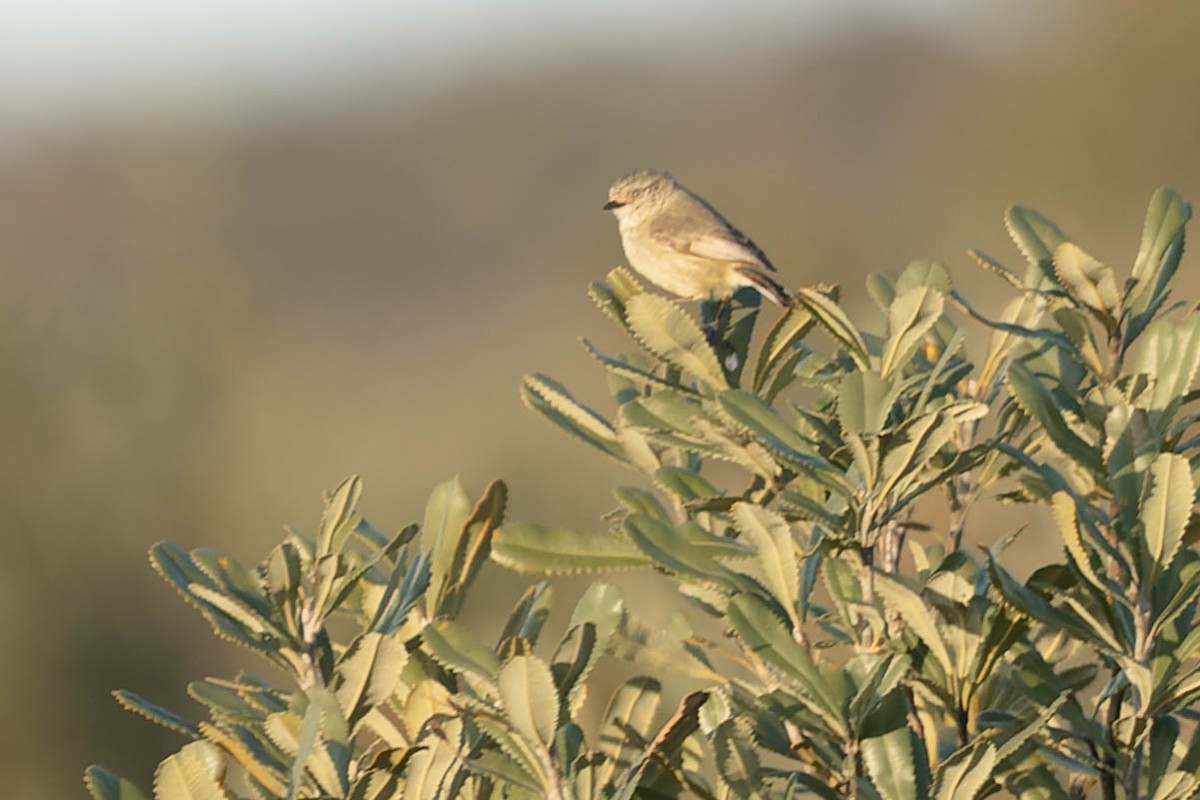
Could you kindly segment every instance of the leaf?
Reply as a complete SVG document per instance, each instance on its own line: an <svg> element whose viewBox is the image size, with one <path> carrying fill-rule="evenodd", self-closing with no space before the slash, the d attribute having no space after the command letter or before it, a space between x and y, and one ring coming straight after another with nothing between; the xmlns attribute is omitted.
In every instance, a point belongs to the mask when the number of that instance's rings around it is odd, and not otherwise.
<svg viewBox="0 0 1200 800"><path fill-rule="evenodd" d="M1008 209L1005 216L1005 224L1011 238L1030 264L1030 269L1026 274L1024 285L1032 289L1045 288L1053 277L1050 267L1055 249L1069 238L1055 224L1035 210L1026 207L1014 206Z"/></svg>
<svg viewBox="0 0 1200 800"><path fill-rule="evenodd" d="M1153 570L1160 574L1168 571L1178 551L1190 518L1196 490L1188 461L1182 454L1162 453L1150 464L1148 487L1141 509L1141 519L1146 549Z"/></svg>
<svg viewBox="0 0 1200 800"><path fill-rule="evenodd" d="M1135 400L1136 405L1154 410L1164 410L1178 406L1189 389L1200 364L1200 313L1193 312L1181 321L1159 319L1150 324L1141 340L1130 372L1146 375L1154 380L1153 391L1144 393Z"/></svg>
<svg viewBox="0 0 1200 800"><path fill-rule="evenodd" d="M154 783L156 800L229 800L230 795L224 790L225 760L217 747L206 741L196 741L183 746L179 751L163 760L156 769Z"/></svg>
<svg viewBox="0 0 1200 800"><path fill-rule="evenodd" d="M1125 311L1131 317L1123 340L1126 346L1137 338L1154 317L1168 295L1182 254L1185 226L1191 215L1191 208L1176 191L1164 187L1157 190L1149 203L1138 253L1131 274L1134 285L1125 296Z"/></svg>
<svg viewBox="0 0 1200 800"><path fill-rule="evenodd" d="M1120 298L1112 270L1088 254L1072 242L1058 244L1053 254L1054 269L1059 281L1072 297L1107 320L1113 320Z"/></svg>
<svg viewBox="0 0 1200 800"><path fill-rule="evenodd" d="M526 375L522 380L521 393L524 404L556 426L622 463L626 462L623 447L617 440L615 431L610 423L594 411L578 403L562 385L545 375Z"/></svg>
<svg viewBox="0 0 1200 800"><path fill-rule="evenodd" d="M352 531L356 507L362 492L362 482L356 475L344 480L327 499L323 511L317 542L317 556L323 556L339 552Z"/></svg>
<svg viewBox="0 0 1200 800"><path fill-rule="evenodd" d="M408 660L408 652L403 640L373 632L365 632L353 641L339 660L337 670L340 682L336 689L338 703L345 712L348 723L353 727L373 708L389 698L399 681L401 672Z"/></svg>
<svg viewBox="0 0 1200 800"><path fill-rule="evenodd" d="M494 531L502 523L507 503L507 486L503 481L493 480L487 487L461 528L447 578L436 610L438 614L455 615L461 607L465 593L489 555Z"/></svg>
<svg viewBox="0 0 1200 800"><path fill-rule="evenodd" d="M850 356L863 371L869 369L869 353L861 335L845 313L832 298L825 294L810 288L802 288L797 291L796 301L811 312L826 329L836 342L846 348Z"/></svg>
<svg viewBox="0 0 1200 800"><path fill-rule="evenodd" d="M1092 561L1091 552L1085 545L1078 516L1076 501L1067 491L1056 491L1051 499L1051 507L1052 515L1061 533L1064 544L1072 562L1087 581L1103 594L1108 591L1105 584L1096 572Z"/></svg>
<svg viewBox="0 0 1200 800"><path fill-rule="evenodd" d="M876 434L882 431L892 410L892 406L898 393L898 388L890 381L870 371L847 372L839 384L837 407L839 419L844 430L860 434Z"/></svg>
<svg viewBox="0 0 1200 800"><path fill-rule="evenodd" d="M602 718L599 739L599 750L606 758L597 771L597 782L601 787L611 785L619 773L628 769L649 739L649 728L661 700L661 684L651 677L637 677L623 683L610 699Z"/></svg>
<svg viewBox="0 0 1200 800"><path fill-rule="evenodd" d="M655 484L664 490L676 496L680 502L686 504L698 501L721 497L723 493L715 487L699 474L689 469L668 465L664 465L655 471L653 478Z"/></svg>
<svg viewBox="0 0 1200 800"><path fill-rule="evenodd" d="M631 766L627 773L616 786L618 790L613 796L614 800L632 800L646 770L652 759L666 760L670 761L690 735L698 729L699 725L698 715L701 708L707 701L710 693L702 691L694 691L684 697L675 713L646 746L639 757Z"/></svg>
<svg viewBox="0 0 1200 800"><path fill-rule="evenodd" d="M543 751L547 751L554 740L558 724L559 701L550 670L546 663L536 656L517 656L501 667L498 680L500 699L516 732L539 747Z"/></svg>
<svg viewBox="0 0 1200 800"><path fill-rule="evenodd" d="M1050 390L1022 363L1015 361L1009 367L1007 375L1008 384L1016 401L1025 412L1040 424L1052 441L1068 456L1090 470L1100 473L1103 469L1103 462L1097 450L1082 439L1067 425Z"/></svg>
<svg viewBox="0 0 1200 800"><path fill-rule="evenodd" d="M917 790L916 769L913 756L913 736L907 727L893 729L884 735L864 739L860 745L863 761L867 772L883 800L918 800Z"/></svg>
<svg viewBox="0 0 1200 800"><path fill-rule="evenodd" d="M192 737L197 737L199 733L197 724L163 707L151 702L132 692L125 690L118 690L113 692L113 696L123 708L140 715L164 727Z"/></svg>
<svg viewBox="0 0 1200 800"><path fill-rule="evenodd" d="M131 782L118 776L107 768L97 765L91 765L85 770L84 781L89 792L95 800L145 800L145 795Z"/></svg>
<svg viewBox="0 0 1200 800"><path fill-rule="evenodd" d="M800 624L797 609L799 597L799 571L791 527L783 517L775 512L753 503L739 502L731 509L735 527L753 543L763 568L766 585L788 614L794 630L799 630Z"/></svg>
<svg viewBox="0 0 1200 800"><path fill-rule="evenodd" d="M792 679L809 709L821 719L835 735L844 737L847 733L844 711L847 700L835 686L823 676L812 658L762 600L747 594L737 595L728 605L728 618L738 636L752 652L783 674Z"/></svg>
<svg viewBox="0 0 1200 800"><path fill-rule="evenodd" d="M929 648L931 653L939 663L943 672L948 675L956 675L954 661L951 657L947 644L942 634L932 606L925 601L922 596L890 575L883 573L875 573L875 589L901 615L909 629L919 637Z"/></svg>
<svg viewBox="0 0 1200 800"><path fill-rule="evenodd" d="M944 292L928 286L916 286L898 294L888 310L888 336L884 343L879 373L885 380L895 371L901 371L932 327L941 317L944 305Z"/></svg>
<svg viewBox="0 0 1200 800"><path fill-rule="evenodd" d="M979 738L971 746L960 749L940 764L933 779L932 792L934 800L975 800L991 780L997 762L996 746Z"/></svg>
<svg viewBox="0 0 1200 800"><path fill-rule="evenodd" d="M493 538L491 555L493 560L517 572L543 574L573 574L603 570L649 567L653 562L629 540L615 534L582 534L559 528L554 528L527 523L509 523L497 530Z"/></svg>
<svg viewBox="0 0 1200 800"><path fill-rule="evenodd" d="M432 618L438 614L437 606L446 582L450 577L460 533L471 511L471 500L459 477L455 477L435 487L427 500L421 534L421 545L431 553L431 569L429 585L425 597L426 618Z"/></svg>
<svg viewBox="0 0 1200 800"><path fill-rule="evenodd" d="M451 619L438 619L426 626L422 632L423 647L436 661L450 671L474 676L489 684L494 684L501 667L498 657L463 625Z"/></svg>
<svg viewBox="0 0 1200 800"><path fill-rule="evenodd" d="M644 293L631 297L626 306L626 318L635 337L646 349L709 385L719 389L729 388L724 373L698 324L676 304L659 295Z"/></svg>
<svg viewBox="0 0 1200 800"><path fill-rule="evenodd" d="M815 324L816 318L806 306L797 303L790 306L771 329L765 337L756 362L752 385L753 390L756 394L761 392L768 379L797 342L801 342Z"/></svg>

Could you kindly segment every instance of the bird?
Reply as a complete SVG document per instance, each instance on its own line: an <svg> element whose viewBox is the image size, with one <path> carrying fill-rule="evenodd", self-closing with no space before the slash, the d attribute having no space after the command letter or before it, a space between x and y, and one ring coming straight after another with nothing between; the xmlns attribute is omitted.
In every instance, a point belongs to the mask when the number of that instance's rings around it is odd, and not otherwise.
<svg viewBox="0 0 1200 800"><path fill-rule="evenodd" d="M784 307L790 306L793 300L773 275L776 269L761 249L705 200L679 183L670 173L660 170L636 170L611 184L604 210L612 211L617 218L624 251L631 266L647 279L664 290L687 300L727 300L739 288L752 287L769 300Z"/></svg>

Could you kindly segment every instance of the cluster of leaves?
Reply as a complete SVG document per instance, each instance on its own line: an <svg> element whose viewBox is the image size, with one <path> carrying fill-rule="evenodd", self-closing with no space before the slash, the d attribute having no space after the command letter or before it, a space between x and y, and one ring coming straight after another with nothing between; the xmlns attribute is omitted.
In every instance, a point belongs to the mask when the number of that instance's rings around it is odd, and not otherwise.
<svg viewBox="0 0 1200 800"><path fill-rule="evenodd" d="M1106 797L1183 799L1196 793L1200 748L1182 739L1200 694L1200 634L1192 635L1200 587L1192 521L1200 457L1192 383L1200 358L1200 314L1167 305L1190 209L1175 192L1161 189L1152 199L1135 265L1125 283L1031 208L1010 208L1006 226L1028 264L1022 276L980 252L972 256L1017 291L994 321L967 304L941 265L915 261L900 274L874 274L867 285L885 320L879 336L859 329L842 312L831 289L800 289L795 305L764 335L748 371L755 300L703 308L700 323L618 270L591 288L594 300L641 348L616 358L587 347L608 371L617 414L607 420L546 376L529 376L524 385L526 403L568 433L645 473L656 492L623 487L611 531L585 535L532 525L510 525L498 532L493 555L515 569L542 572L651 566L670 576L696 605L726 625L728 639L680 649L675 662L693 658L723 676L719 685L753 735L740 759L716 765L733 795L751 797L975 798L1003 789L1022 797L1080 797L1094 787ZM969 508L992 486L1009 502L1047 505L1063 537L1065 561L1039 569L1023 584L1000 564L1012 536L1002 537L978 559L963 547ZM951 307L993 331L979 365L969 361ZM915 540L917 510L941 506L949 523ZM821 353L809 334L819 329L834 345Z"/></svg>
<svg viewBox="0 0 1200 800"><path fill-rule="evenodd" d="M1151 203L1135 265L1124 283L1037 212L1014 206L1005 221L1028 265L1021 275L980 252L972 257L1015 290L997 319L987 318L954 289L946 268L926 261L869 278L868 290L881 312L880 334L858 328L842 310L834 287L805 288L767 332L754 336L760 310L753 292L701 305L699 321L619 268L591 287L593 300L635 343L636 351L614 356L584 344L607 372L616 412L609 417L589 408L549 376L526 377L525 402L559 428L645 476L638 486L620 486L608 529L588 534L528 523L502 523L504 486L494 483L474 506L454 481L435 490L423 525L388 539L354 515L357 481L334 492L314 541L293 534L260 567L247 571L225 555L158 545L153 563L226 637L250 646L293 677L287 690L252 676L193 684L191 694L210 709L211 721L193 723L125 692L120 702L197 740L159 766L157 796L229 797L228 762L250 797L838 798L971 800L1004 791L1018 797L1184 800L1200 793L1200 744L1192 739L1200 696L1200 561L1193 549L1200 449L1193 378L1200 363L1200 312L1168 305L1190 209L1172 190L1159 190ZM651 569L675 585L690 609L653 631L604 583L585 591L557 645L536 653L552 592L545 582L532 586L491 648L455 618L467 589L488 557L514 570L537 575ZM991 496L1047 510L1062 538L1063 558L1020 581L1002 562L1014 532L975 554L964 543L983 539L969 510ZM627 657L650 672L619 687L592 738L581 715L592 667L607 652ZM680 675L707 688L680 698L673 717L660 721L661 678ZM93 767L88 784L99 799L140 796L108 772ZM967 356L967 328L982 323L991 336L978 364ZM335 613L352 621L354 633L339 644L325 623Z"/></svg>
<svg viewBox="0 0 1200 800"><path fill-rule="evenodd" d="M158 765L153 795L161 800L259 797L383 800L390 798L450 798L632 797L638 786L680 785L675 775L704 755L683 748L707 695L688 695L666 727L655 728L663 688L653 677L635 677L619 687L610 700L597 741L590 746L576 718L587 695L589 674L622 625L624 602L615 588L595 583L575 607L564 635L547 660L534 653L553 601L554 589L544 582L531 587L517 605L492 647L454 620L486 557L506 504L506 486L497 480L474 504L457 478L434 489L421 526L410 525L392 537L381 534L356 512L361 484L357 478L345 481L328 498L314 539L292 532L261 564L249 569L228 554L161 543L150 552L153 568L205 617L219 637L251 649L288 677L280 684L244 671L231 680L209 678L188 685L189 695L208 710L209 720L194 721L125 690L114 696L126 708L193 740ZM97 800L132 800L145 797L137 787L102 767L92 766L84 778Z"/></svg>

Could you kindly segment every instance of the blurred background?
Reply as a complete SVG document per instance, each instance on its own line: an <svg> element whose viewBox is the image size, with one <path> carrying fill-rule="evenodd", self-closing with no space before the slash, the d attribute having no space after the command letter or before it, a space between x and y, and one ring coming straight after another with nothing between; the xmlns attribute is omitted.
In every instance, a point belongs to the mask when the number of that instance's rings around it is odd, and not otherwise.
<svg viewBox="0 0 1200 800"><path fill-rule="evenodd" d="M154 763L181 741L119 710L108 691L121 686L194 714L184 682L259 664L222 642L146 567L145 550L158 539L222 548L254 563L276 542L283 522L311 531L325 491L351 472L365 477L364 512L384 531L420 519L428 489L458 472L474 493L495 475L509 480L512 517L595 530L618 482L636 479L552 430L520 406L516 387L524 371L547 371L608 412L602 375L575 340L582 334L611 349L622 343L586 297L586 285L623 260L613 219L600 210L609 182L634 167L665 167L712 201L768 251L790 285L839 280L851 313L866 318L865 274L925 256L944 260L965 292L995 312L1008 289L978 272L964 254L973 245L1015 265L1000 216L1015 201L1042 209L1099 258L1127 270L1150 193L1164 183L1200 200L1200 4L1094 2L1023 4L942 0L582 2L208 1L41 2L0 4L0 438L7 456L0 461L0 630L6 649L0 693L0 780L10 797L81 797L80 771L97 760L148 786ZM520 586L493 567L482 588L483 603L509 607ZM1195 253L1185 259L1180 290L1196 297ZM972 533L984 541L1003 531L979 516ZM652 577L626 578L657 597Z"/></svg>

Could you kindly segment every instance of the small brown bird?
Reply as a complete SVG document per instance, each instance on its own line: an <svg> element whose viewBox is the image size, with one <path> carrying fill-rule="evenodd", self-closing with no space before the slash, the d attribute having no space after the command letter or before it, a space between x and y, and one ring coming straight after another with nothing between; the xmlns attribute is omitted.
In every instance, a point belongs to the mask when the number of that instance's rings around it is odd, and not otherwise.
<svg viewBox="0 0 1200 800"><path fill-rule="evenodd" d="M740 287L753 287L768 299L782 306L790 305L792 299L772 275L776 270L761 249L703 199L680 184L667 171L641 170L624 176L612 185L604 209L613 211L618 220L624 251L632 267L656 285L685 299L726 299Z"/></svg>

